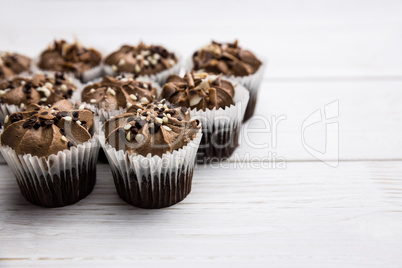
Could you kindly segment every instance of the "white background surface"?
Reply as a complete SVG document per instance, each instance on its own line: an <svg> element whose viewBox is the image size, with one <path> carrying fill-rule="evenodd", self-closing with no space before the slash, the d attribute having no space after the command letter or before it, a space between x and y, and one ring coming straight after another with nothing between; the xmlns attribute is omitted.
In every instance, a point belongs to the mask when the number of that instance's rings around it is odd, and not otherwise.
<svg viewBox="0 0 402 268"><path fill-rule="evenodd" d="M402 140L401 136L402 108L402 1L112 1L0 1L0 49L14 50L34 57L56 37L72 40L74 35L83 43L109 52L125 43L135 43L140 40L165 44L187 56L195 49L214 38L218 41L229 41L239 38L241 44L268 58L269 63L255 113L266 118L287 116L278 126L276 148L272 146L272 133L265 132L249 135L255 144L270 143L267 148L253 148L243 139L236 156L220 168L198 166L194 174L192 193L181 203L164 210L140 210L125 204L116 195L108 165L98 165L98 181L93 193L86 199L73 206L57 209L43 209L28 204L20 194L10 169L5 165L0 165L0 267L123 267L127 266L200 267L268 267L402 267ZM301 128L304 121L311 113L334 101L339 104L339 163L336 169L317 160L304 149L301 140ZM306 131L306 142L315 148L323 148L325 144L325 122ZM266 165L277 158L286 160L285 170ZM263 121L253 121L250 128L264 128ZM323 159L337 164L333 155L324 155Z"/></svg>

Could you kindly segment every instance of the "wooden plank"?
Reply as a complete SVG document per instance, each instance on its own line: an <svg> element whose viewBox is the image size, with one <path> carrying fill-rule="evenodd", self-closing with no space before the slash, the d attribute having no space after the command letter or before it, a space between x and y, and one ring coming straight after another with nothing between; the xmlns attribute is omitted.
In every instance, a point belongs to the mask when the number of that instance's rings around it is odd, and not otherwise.
<svg viewBox="0 0 402 268"><path fill-rule="evenodd" d="M35 56L54 38L61 37L72 39L75 34L83 43L98 47L109 53L124 43L135 43L140 40L163 43L175 49L187 57L198 47L208 42L212 38L222 41L239 38L242 44L258 52L269 59L268 77L276 78L335 77L343 76L350 77L360 76L402 77L402 60L400 30L402 23L400 12L402 5L400 1L393 0L385 1L338 1L330 3L316 0L275 2L263 1L243 1L219 2L208 0L196 6L190 1L116 1L112 4L106 1L96 2L96 8L92 1L83 1L78 4L72 4L66 1L41 1L9 2L2 7L3 15L0 19L0 23L5 26L0 29L0 48L17 50ZM60 19L60 10L65 14L74 14L74 19Z"/></svg>
<svg viewBox="0 0 402 268"><path fill-rule="evenodd" d="M312 82L308 81L280 82L266 82L261 89L256 111L257 116L244 125L243 130L247 128L247 133L243 131L241 146L236 152L237 156L231 157L232 161L254 158L255 161L274 159L276 154L276 158L284 158L288 160L312 160L317 159L307 151L302 142L302 126L304 121L314 112L318 109L322 109L327 105L337 101L339 105L339 117L326 121L323 114L323 122L305 128L305 141L307 145L321 151L325 150L326 134L326 123L334 122L339 124L339 159L343 160L376 159L402 159L402 151L395 148L402 148L402 137L399 130L402 119L402 107L398 101L402 96L402 81L368 81L364 80L348 81L324 81ZM320 155L320 159L329 160L336 160L337 156L333 153ZM333 130L335 136L329 135L328 140L336 138L336 131ZM275 119L278 123L275 131L274 125ZM257 148L265 144L269 145L265 148ZM253 133L258 128L261 133Z"/></svg>
<svg viewBox="0 0 402 268"><path fill-rule="evenodd" d="M317 160L317 158L309 153L303 145L301 132L303 123L312 113L335 101L339 101L339 117L328 121L339 123L339 152L318 155L319 160L355 160L402 159L402 151L395 148L402 148L401 124L402 120L402 107L399 102L402 97L402 80L365 80L305 81L271 82L269 80L264 82L261 88L256 110L257 116L244 125L240 145L229 161L284 161ZM305 128L305 143L314 149L321 151L325 150L326 128L326 121ZM277 123L276 132L274 126L275 119Z"/></svg>
<svg viewBox="0 0 402 268"><path fill-rule="evenodd" d="M287 163L286 169L270 169L253 166L240 167L236 162L220 169L204 166L198 166L194 176L193 191L183 202L170 208L159 210L144 210L131 207L119 199L115 191L108 165L98 165L98 182L94 191L89 197L75 205L57 209L43 209L28 204L21 196L14 180L6 167L2 165L0 175L0 266L5 267L69 267L73 265L96 267L139 265L148 266L162 264L167 267L191 265L197 267L203 266L220 267L224 265L251 266L271 265L277 267L396 267L401 265L402 232L400 225L402 218L402 168L398 161L345 162L335 169L321 163Z"/></svg>

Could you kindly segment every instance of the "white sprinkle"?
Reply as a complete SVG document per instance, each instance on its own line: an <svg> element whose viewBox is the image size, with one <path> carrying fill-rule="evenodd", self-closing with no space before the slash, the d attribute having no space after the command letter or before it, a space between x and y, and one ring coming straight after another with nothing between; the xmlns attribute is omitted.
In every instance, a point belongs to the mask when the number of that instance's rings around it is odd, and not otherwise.
<svg viewBox="0 0 402 268"><path fill-rule="evenodd" d="M154 60L155 59L156 60L160 59L160 55L156 53L153 55Z"/></svg>
<svg viewBox="0 0 402 268"><path fill-rule="evenodd" d="M144 50L143 52L142 50L142 55L146 56L150 54L150 51L148 50Z"/></svg>
<svg viewBox="0 0 402 268"><path fill-rule="evenodd" d="M44 86L47 88L52 89L53 88L53 84L49 82L46 82Z"/></svg>
<svg viewBox="0 0 402 268"><path fill-rule="evenodd" d="M150 122L152 123L149 123L149 127L154 128L154 123Z"/></svg>
<svg viewBox="0 0 402 268"><path fill-rule="evenodd" d="M135 72L139 73L141 70L140 66L137 64L135 66Z"/></svg>
<svg viewBox="0 0 402 268"><path fill-rule="evenodd" d="M195 96L191 98L189 104L191 105L189 106L194 106L198 104L202 99L203 98L199 96Z"/></svg>
<svg viewBox="0 0 402 268"><path fill-rule="evenodd" d="M43 92L46 97L49 97L51 93L49 89L45 88L43 88Z"/></svg>
<svg viewBox="0 0 402 268"><path fill-rule="evenodd" d="M60 88L61 90L66 91L67 89L67 85L63 84L60 86Z"/></svg>
<svg viewBox="0 0 402 268"><path fill-rule="evenodd" d="M148 103L148 99L146 97L142 97L141 100L141 104L143 104Z"/></svg>
<svg viewBox="0 0 402 268"><path fill-rule="evenodd" d="M163 122L163 120L161 118L157 117L155 117L155 121L158 123L162 124Z"/></svg>
<svg viewBox="0 0 402 268"><path fill-rule="evenodd" d="M144 57L143 56L139 54L139 55L136 56L137 61L138 60L140 60Z"/></svg>
<svg viewBox="0 0 402 268"><path fill-rule="evenodd" d="M132 125L130 124L128 124L124 126L124 130L126 130L126 131L131 129Z"/></svg>
<svg viewBox="0 0 402 268"><path fill-rule="evenodd" d="M21 81L21 85L25 85L26 82L25 81Z"/></svg>
<svg viewBox="0 0 402 268"><path fill-rule="evenodd" d="M62 118L66 121L72 121L72 117L70 116L66 116Z"/></svg>
<svg viewBox="0 0 402 268"><path fill-rule="evenodd" d="M177 63L172 59L168 59L169 64L173 66L174 65Z"/></svg>
<svg viewBox="0 0 402 268"><path fill-rule="evenodd" d="M5 118L5 119L4 123L8 123L9 119L9 118L8 114Z"/></svg>
<svg viewBox="0 0 402 268"><path fill-rule="evenodd" d="M148 115L152 113L148 111L147 113Z"/></svg>
<svg viewBox="0 0 402 268"><path fill-rule="evenodd" d="M166 116L169 118L171 117L171 114L168 113Z"/></svg>
<svg viewBox="0 0 402 268"><path fill-rule="evenodd" d="M46 102L48 100L46 99L48 98L44 97L39 100L42 102Z"/></svg>
<svg viewBox="0 0 402 268"><path fill-rule="evenodd" d="M54 113L56 111L53 109L52 108L51 113Z"/></svg>
<svg viewBox="0 0 402 268"><path fill-rule="evenodd" d="M120 81L125 82L129 81L128 80L128 78L123 78L121 79L120 80Z"/></svg>
<svg viewBox="0 0 402 268"><path fill-rule="evenodd" d="M129 141L131 140L131 132L128 132L126 136L126 140Z"/></svg>
<svg viewBox="0 0 402 268"><path fill-rule="evenodd" d="M162 123L167 123L168 122L168 118L167 117L163 117L162 121L164 122Z"/></svg>
<svg viewBox="0 0 402 268"><path fill-rule="evenodd" d="M25 107L24 103L21 103L20 108L23 109ZM41 98L41 100L42 100L42 99Z"/></svg>
<svg viewBox="0 0 402 268"><path fill-rule="evenodd" d="M79 125L81 125L81 121L77 120L76 123Z"/></svg>
<svg viewBox="0 0 402 268"><path fill-rule="evenodd" d="M84 106L86 105L82 104L79 106L79 110L82 110L86 107Z"/></svg>
<svg viewBox="0 0 402 268"><path fill-rule="evenodd" d="M73 82L73 79L70 77L68 77L67 80L70 84L71 83Z"/></svg>
<svg viewBox="0 0 402 268"><path fill-rule="evenodd" d="M134 94L130 94L130 96L129 96L132 100L136 101L138 99Z"/></svg>
<svg viewBox="0 0 402 268"><path fill-rule="evenodd" d="M117 71L118 69L119 68L115 65L112 65L111 67L113 71Z"/></svg>
<svg viewBox="0 0 402 268"><path fill-rule="evenodd" d="M119 66L121 66L125 64L125 60L124 59L120 59L120 61L118 63Z"/></svg>
<svg viewBox="0 0 402 268"><path fill-rule="evenodd" d="M168 131L169 131L173 130L169 127L165 125L162 126Z"/></svg>
<svg viewBox="0 0 402 268"><path fill-rule="evenodd" d="M148 66L149 65L149 61L148 60L144 60L143 62L145 66Z"/></svg>
<svg viewBox="0 0 402 268"><path fill-rule="evenodd" d="M3 96L6 92L4 90L0 90L0 96Z"/></svg>
<svg viewBox="0 0 402 268"><path fill-rule="evenodd" d="M96 91L93 87L90 91L90 93L94 93Z"/></svg>
<svg viewBox="0 0 402 268"><path fill-rule="evenodd" d="M142 141L144 137L142 134L137 134L135 137L135 139L138 143Z"/></svg>
<svg viewBox="0 0 402 268"><path fill-rule="evenodd" d="M63 135L61 138L61 140L65 142L66 141L67 141L66 137Z"/></svg>
<svg viewBox="0 0 402 268"><path fill-rule="evenodd" d="M146 120L146 116L141 116L140 119L142 120Z"/></svg>
<svg viewBox="0 0 402 268"><path fill-rule="evenodd" d="M96 99L91 99L90 102L92 103L96 103Z"/></svg>
<svg viewBox="0 0 402 268"><path fill-rule="evenodd" d="M116 93L112 88L108 87L107 92L108 93L109 93L113 96L117 95L116 94Z"/></svg>
<svg viewBox="0 0 402 268"><path fill-rule="evenodd" d="M127 103L126 107L129 108L134 104L128 102Z"/></svg>

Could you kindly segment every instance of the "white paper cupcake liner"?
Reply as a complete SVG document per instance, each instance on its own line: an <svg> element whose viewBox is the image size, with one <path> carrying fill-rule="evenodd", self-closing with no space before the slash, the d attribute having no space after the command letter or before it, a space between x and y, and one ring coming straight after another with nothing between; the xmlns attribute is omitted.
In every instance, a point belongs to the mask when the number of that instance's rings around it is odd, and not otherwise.
<svg viewBox="0 0 402 268"><path fill-rule="evenodd" d="M204 110L190 109L191 118L201 120L203 135L197 156L197 161L200 163L204 163L223 160L231 156L234 151L238 146L241 127L245 112L249 99L249 92L246 88L235 81L228 79L224 79L231 82L235 87L234 103L228 107L203 111Z"/></svg>
<svg viewBox="0 0 402 268"><path fill-rule="evenodd" d="M72 147L68 150L61 151L48 157L42 157L32 156L31 154L17 155L13 149L5 145L1 146L0 150L16 178L22 194L30 202L36 205L47 207L59 207L69 205L75 203L84 198L93 190L96 179L96 165L99 148L98 138L96 136L86 142L77 146Z"/></svg>
<svg viewBox="0 0 402 268"><path fill-rule="evenodd" d="M92 104L84 102L82 102L81 97L82 92L85 87L94 83L96 83L101 82L103 78L97 78L81 86L80 90L75 91L72 97L72 101L80 103L94 111L95 115L95 116L99 117L99 121L102 123L106 122L108 120L113 117L121 114L125 112L127 110L124 108L114 109L114 110L103 108L99 108ZM152 87L156 88L157 92L157 96L159 95L162 89L161 88L158 83L155 82L146 77L139 77L135 80L142 82L150 82L152 85ZM129 77L133 77L133 75L131 74L127 74L124 76Z"/></svg>
<svg viewBox="0 0 402 268"><path fill-rule="evenodd" d="M148 75L142 75L139 77L144 77L148 78L153 81L157 82L161 87L165 84L166 80L170 75L175 74L179 74L182 66L182 56L178 53L174 51L173 52L176 56L178 60L176 64L170 68L156 74ZM113 70L110 65L104 64L104 72L106 75L115 76L117 75L117 72L113 71ZM127 75L131 75L128 73L123 73L123 74ZM173 50L168 50L171 51Z"/></svg>
<svg viewBox="0 0 402 268"><path fill-rule="evenodd" d="M254 115L258 93L263 79L264 77L265 71L267 64L267 60L261 57L257 56L257 58L261 60L262 64L259 68L256 73L246 76L222 75L226 78L237 82L245 87L250 93L249 103L248 104L243 121L246 121ZM186 61L185 68L186 72L192 72L194 64L193 66L192 56Z"/></svg>
<svg viewBox="0 0 402 268"><path fill-rule="evenodd" d="M163 154L162 157L149 154L145 157L141 155L131 154L123 150L117 150L113 147L105 142L105 136L103 131L99 134L100 142L108 159L114 179L116 189L120 197L129 204L142 208L161 208L173 205L183 200L191 192L191 185L196 154L201 140L202 134L201 129L197 134L195 138L182 148L174 151Z"/></svg>

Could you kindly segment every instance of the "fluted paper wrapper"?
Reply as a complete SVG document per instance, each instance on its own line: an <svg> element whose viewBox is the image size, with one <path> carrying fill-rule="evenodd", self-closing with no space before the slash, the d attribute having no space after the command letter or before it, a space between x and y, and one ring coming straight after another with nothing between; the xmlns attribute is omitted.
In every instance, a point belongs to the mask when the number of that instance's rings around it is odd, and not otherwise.
<svg viewBox="0 0 402 268"><path fill-rule="evenodd" d="M144 77L148 78L153 81L157 82L160 86L164 85L168 77L173 74L179 74L181 69L182 63L182 59L181 55L175 52L174 53L178 60L176 64L170 68L161 72L155 74L149 75L142 75L139 77ZM113 70L110 65L104 64L104 71L105 75L114 76L121 74L114 71ZM126 75L130 75L130 73L122 73ZM173 50L168 50L171 51Z"/></svg>
<svg viewBox="0 0 402 268"><path fill-rule="evenodd" d="M204 110L190 109L191 119L197 119L201 121L203 135L197 155L197 162L204 163L223 160L231 156L240 143L238 143L243 119L249 98L249 91L244 87L233 80L225 79L231 82L235 86L234 105L233 104L228 107L203 111Z"/></svg>
<svg viewBox="0 0 402 268"><path fill-rule="evenodd" d="M100 122L103 123L113 117L121 114L125 112L127 108L109 109L103 108L99 108L92 104L80 101L82 100L81 96L82 92L85 87L94 83L96 83L101 82L103 78L98 78L85 84L80 88L80 90L75 91L72 97L73 102L77 102L83 104L87 107L90 108L99 119ZM161 87L155 82L146 77L139 77L135 79L136 81L145 82L150 82L152 85L152 87L156 88L157 92L156 96L158 96L159 95L161 91ZM133 77L133 75L132 74L128 74L124 76L127 77Z"/></svg>
<svg viewBox="0 0 402 268"><path fill-rule="evenodd" d="M190 193L196 154L202 135L201 129L197 134L195 138L182 148L174 151L163 154L162 157L156 156L149 154L145 157L141 155L131 154L123 150L117 150L113 147L105 142L105 137L102 131L99 136L101 144L109 161L118 195L127 203L140 208L146 208L151 209L169 207L181 201Z"/></svg>
<svg viewBox="0 0 402 268"><path fill-rule="evenodd" d="M26 199L33 204L45 207L60 207L73 204L86 197L93 190L96 179L96 164L99 147L97 136L84 143L73 147L68 150L61 151L48 157L37 157L30 154L18 155L10 146L1 146L0 150L16 178L21 192Z"/></svg>
<svg viewBox="0 0 402 268"><path fill-rule="evenodd" d="M259 68L256 73L246 76L222 75L226 78L237 82L245 87L250 93L249 101L246 110L244 117L244 122L251 118L254 114L257 100L258 92L260 88L264 75L267 64L266 58L257 57L261 60L262 64ZM185 69L188 71L193 71L193 63L192 58L187 60Z"/></svg>

